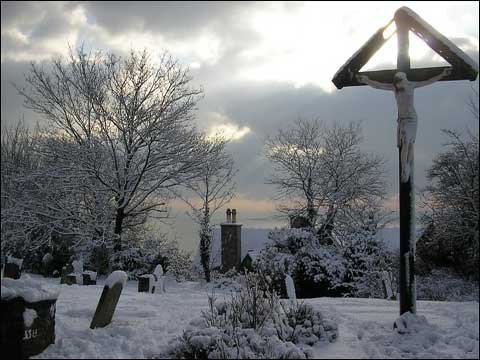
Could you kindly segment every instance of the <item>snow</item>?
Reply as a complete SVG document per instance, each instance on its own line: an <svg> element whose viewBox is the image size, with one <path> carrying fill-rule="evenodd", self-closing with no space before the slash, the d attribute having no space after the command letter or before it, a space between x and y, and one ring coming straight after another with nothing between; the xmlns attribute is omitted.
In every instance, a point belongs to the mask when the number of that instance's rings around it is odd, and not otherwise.
<svg viewBox="0 0 480 360"><path fill-rule="evenodd" d="M147 358L158 357L172 339L182 334L191 320L200 316L200 312L208 308L207 289L196 282L169 283L169 292L160 297L145 293L137 293L137 281L128 281L119 300L113 321L109 326L93 331L88 328L103 287L102 278L97 285L86 287L62 285L62 291L57 301L56 326L56 342L35 358ZM398 316L399 302L378 299L332 298L320 298L303 300L339 325L339 337L335 343L315 345L312 350L315 358L479 358L479 311L478 302L443 302L417 301L418 314L425 317L429 323L419 322L416 330L409 334L399 334L392 326ZM217 289L215 294L220 298L229 294ZM46 279L56 283L58 279Z"/></svg>
<svg viewBox="0 0 480 360"><path fill-rule="evenodd" d="M114 285L118 283L122 284L122 287L125 288L126 283L128 279L128 278L127 274L123 271L119 270L112 272L108 277L105 282L105 286L109 287L110 288L114 286Z"/></svg>
<svg viewBox="0 0 480 360"><path fill-rule="evenodd" d="M296 294L294 284L294 282L292 278L289 274L286 274L285 280L287 293L289 299L294 300L296 300Z"/></svg>
<svg viewBox="0 0 480 360"><path fill-rule="evenodd" d="M42 280L32 278L25 274L22 278L17 280L6 278L1 279L1 300L8 300L17 297L21 297L26 301L31 303L46 300L53 300L58 298L60 290L58 286L54 286L47 284Z"/></svg>
<svg viewBox="0 0 480 360"><path fill-rule="evenodd" d="M21 268L23 263L23 259L16 258L11 256L7 256L7 263L12 263L16 264L19 268Z"/></svg>
<svg viewBox="0 0 480 360"><path fill-rule="evenodd" d="M34 321L38 316L37 313L34 309L30 309L26 308L23 314L23 316L25 327L30 328Z"/></svg>

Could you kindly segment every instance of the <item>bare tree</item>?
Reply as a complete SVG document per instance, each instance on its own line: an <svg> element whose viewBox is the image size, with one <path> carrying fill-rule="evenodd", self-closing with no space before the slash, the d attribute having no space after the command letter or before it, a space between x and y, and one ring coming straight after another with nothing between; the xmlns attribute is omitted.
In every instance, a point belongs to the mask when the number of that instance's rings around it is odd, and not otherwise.
<svg viewBox="0 0 480 360"><path fill-rule="evenodd" d="M284 130L280 129L274 137L267 138L265 142L267 159L274 165L274 174L268 178L267 183L276 186L281 196L286 196L292 201L297 202L296 213L305 214L311 227L314 228L318 209L321 204L318 200L321 198L316 177L322 167L322 155L324 151L323 132L323 124L316 120L308 121L298 118L291 127ZM288 206L285 210L291 214L295 207Z"/></svg>
<svg viewBox="0 0 480 360"><path fill-rule="evenodd" d="M478 278L479 244L479 223L480 219L479 196L479 136L472 131L468 131L466 136L451 130L443 130L444 134L448 137L447 150L437 155L427 173L428 184L425 189L423 205L426 211L423 215L423 223L430 226L430 232L433 228L434 239L429 239L437 245L429 247L427 256L447 259L448 264L441 264L445 266L453 266L464 275ZM442 254L432 254L433 248L439 250Z"/></svg>
<svg viewBox="0 0 480 360"><path fill-rule="evenodd" d="M189 198L185 196L180 196L191 208L190 216L200 227L199 233L200 239L200 259L206 281L210 282L211 253L212 237L211 218L216 211L231 201L235 194L235 189L236 185L233 179L237 171L234 167L234 162L232 157L226 153L225 149L227 142L222 136L217 136L209 140L205 140L204 145L209 156L204 159L198 178L191 180L184 185L189 191L189 195L193 194L193 198Z"/></svg>
<svg viewBox="0 0 480 360"><path fill-rule="evenodd" d="M68 59L53 59L50 71L33 64L26 79L27 87L18 91L25 97L25 106L44 116L57 132L61 133L72 143L76 144L76 153L59 150L56 155L77 169L83 175L95 180L93 186L102 188L114 204L114 218L115 250L121 250L121 236L127 218L135 223L136 219L144 219L148 216L161 216L166 204L165 195L168 190L195 177L204 154L201 142L192 124L193 114L202 91L190 86L191 76L167 53L156 63L151 60L146 52L139 53L132 52L124 58L111 54L87 53L80 47L76 52L71 50Z"/></svg>
<svg viewBox="0 0 480 360"><path fill-rule="evenodd" d="M383 174L383 167L384 161L381 156L367 153L361 150L359 146L362 140L360 124L351 123L347 125L334 124L331 128L316 120L308 121L299 119L288 129L279 131L275 137L266 140L267 157L274 165L274 174L269 178L269 183L276 185L281 195L289 197L289 203L297 205L295 210L291 205L286 207L288 211L298 211L306 213L310 226L314 227L318 217L322 218L321 225L319 231L323 237L330 237L332 232L335 219L339 212L355 213L351 210L376 201L384 195L385 182Z"/></svg>
<svg viewBox="0 0 480 360"><path fill-rule="evenodd" d="M368 153L361 150L360 145L363 139L361 133L361 124L352 122L346 125L334 124L331 128L326 128L323 135L325 144L322 156L322 167L316 175L320 196L318 201L326 210L320 230L321 237L332 239L335 221L338 217L350 219L351 222L355 222L354 215L366 215L365 208L370 209L367 219L373 217L379 221L379 204L385 195L384 160L381 155ZM366 219L357 219L357 221L365 221Z"/></svg>

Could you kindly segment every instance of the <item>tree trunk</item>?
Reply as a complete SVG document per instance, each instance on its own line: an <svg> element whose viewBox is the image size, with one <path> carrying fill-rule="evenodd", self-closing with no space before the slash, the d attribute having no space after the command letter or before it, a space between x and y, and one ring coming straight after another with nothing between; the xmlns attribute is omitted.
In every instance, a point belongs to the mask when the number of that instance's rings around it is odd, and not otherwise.
<svg viewBox="0 0 480 360"><path fill-rule="evenodd" d="M200 248L201 264L203 268L206 282L211 282L210 273L210 248L211 242L210 225L209 210L208 206L205 206L204 211L200 233Z"/></svg>
<svg viewBox="0 0 480 360"><path fill-rule="evenodd" d="M211 281L210 272L210 241L211 243L210 235L202 232L201 234L200 245L201 264L203 268L206 282L210 282Z"/></svg>
<svg viewBox="0 0 480 360"><path fill-rule="evenodd" d="M124 210L123 208L118 208L117 211L115 221L115 226L114 233L116 236L114 240L114 252L122 251L121 250L122 247L121 242L121 237L123 221L125 217Z"/></svg>

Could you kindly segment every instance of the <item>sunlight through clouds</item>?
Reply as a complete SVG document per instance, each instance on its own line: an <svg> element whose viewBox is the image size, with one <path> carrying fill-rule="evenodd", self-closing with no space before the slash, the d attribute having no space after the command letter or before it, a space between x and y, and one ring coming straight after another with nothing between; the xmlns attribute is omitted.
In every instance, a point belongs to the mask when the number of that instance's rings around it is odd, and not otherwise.
<svg viewBox="0 0 480 360"><path fill-rule="evenodd" d="M273 3L268 9L252 14L251 25L260 35L262 41L239 54L252 65L241 69L242 76L249 81L274 81L292 83L296 88L309 84L320 86L324 90L330 92L334 89L330 79L337 69L379 28L386 25L393 17L395 10L401 6L410 6L448 38L459 37L463 39L476 38L466 34L467 30L460 27L452 22L444 8L439 8L423 2L415 2L411 4L398 2L384 3L382 7L371 2L353 3L343 3L340 7L337 3L321 2L307 2L293 9L287 7L282 3ZM393 35L390 39L371 60L366 66L364 70L396 67L396 35ZM434 66L442 66L445 62L438 56L422 41L411 35L411 61L429 62ZM478 50L478 41L470 41L458 46L464 50L473 48ZM375 21L365 21L373 17L371 12L375 12Z"/></svg>
<svg viewBox="0 0 480 360"><path fill-rule="evenodd" d="M241 127L241 128L237 125L229 123L221 124L212 126L209 131L208 136L210 139L218 135L224 136L226 138L234 141L239 140L251 132L250 128L246 126Z"/></svg>

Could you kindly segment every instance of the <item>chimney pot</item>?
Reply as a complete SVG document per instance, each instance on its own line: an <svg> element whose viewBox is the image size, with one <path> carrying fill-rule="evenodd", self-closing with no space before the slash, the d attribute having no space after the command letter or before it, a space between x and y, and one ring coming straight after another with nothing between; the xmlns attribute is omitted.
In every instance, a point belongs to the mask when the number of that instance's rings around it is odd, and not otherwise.
<svg viewBox="0 0 480 360"><path fill-rule="evenodd" d="M232 209L232 223L236 223L236 209Z"/></svg>
<svg viewBox="0 0 480 360"><path fill-rule="evenodd" d="M232 219L231 221L231 216L232 212L231 212L230 208L227 208L226 212L227 218L227 223L231 223Z"/></svg>

